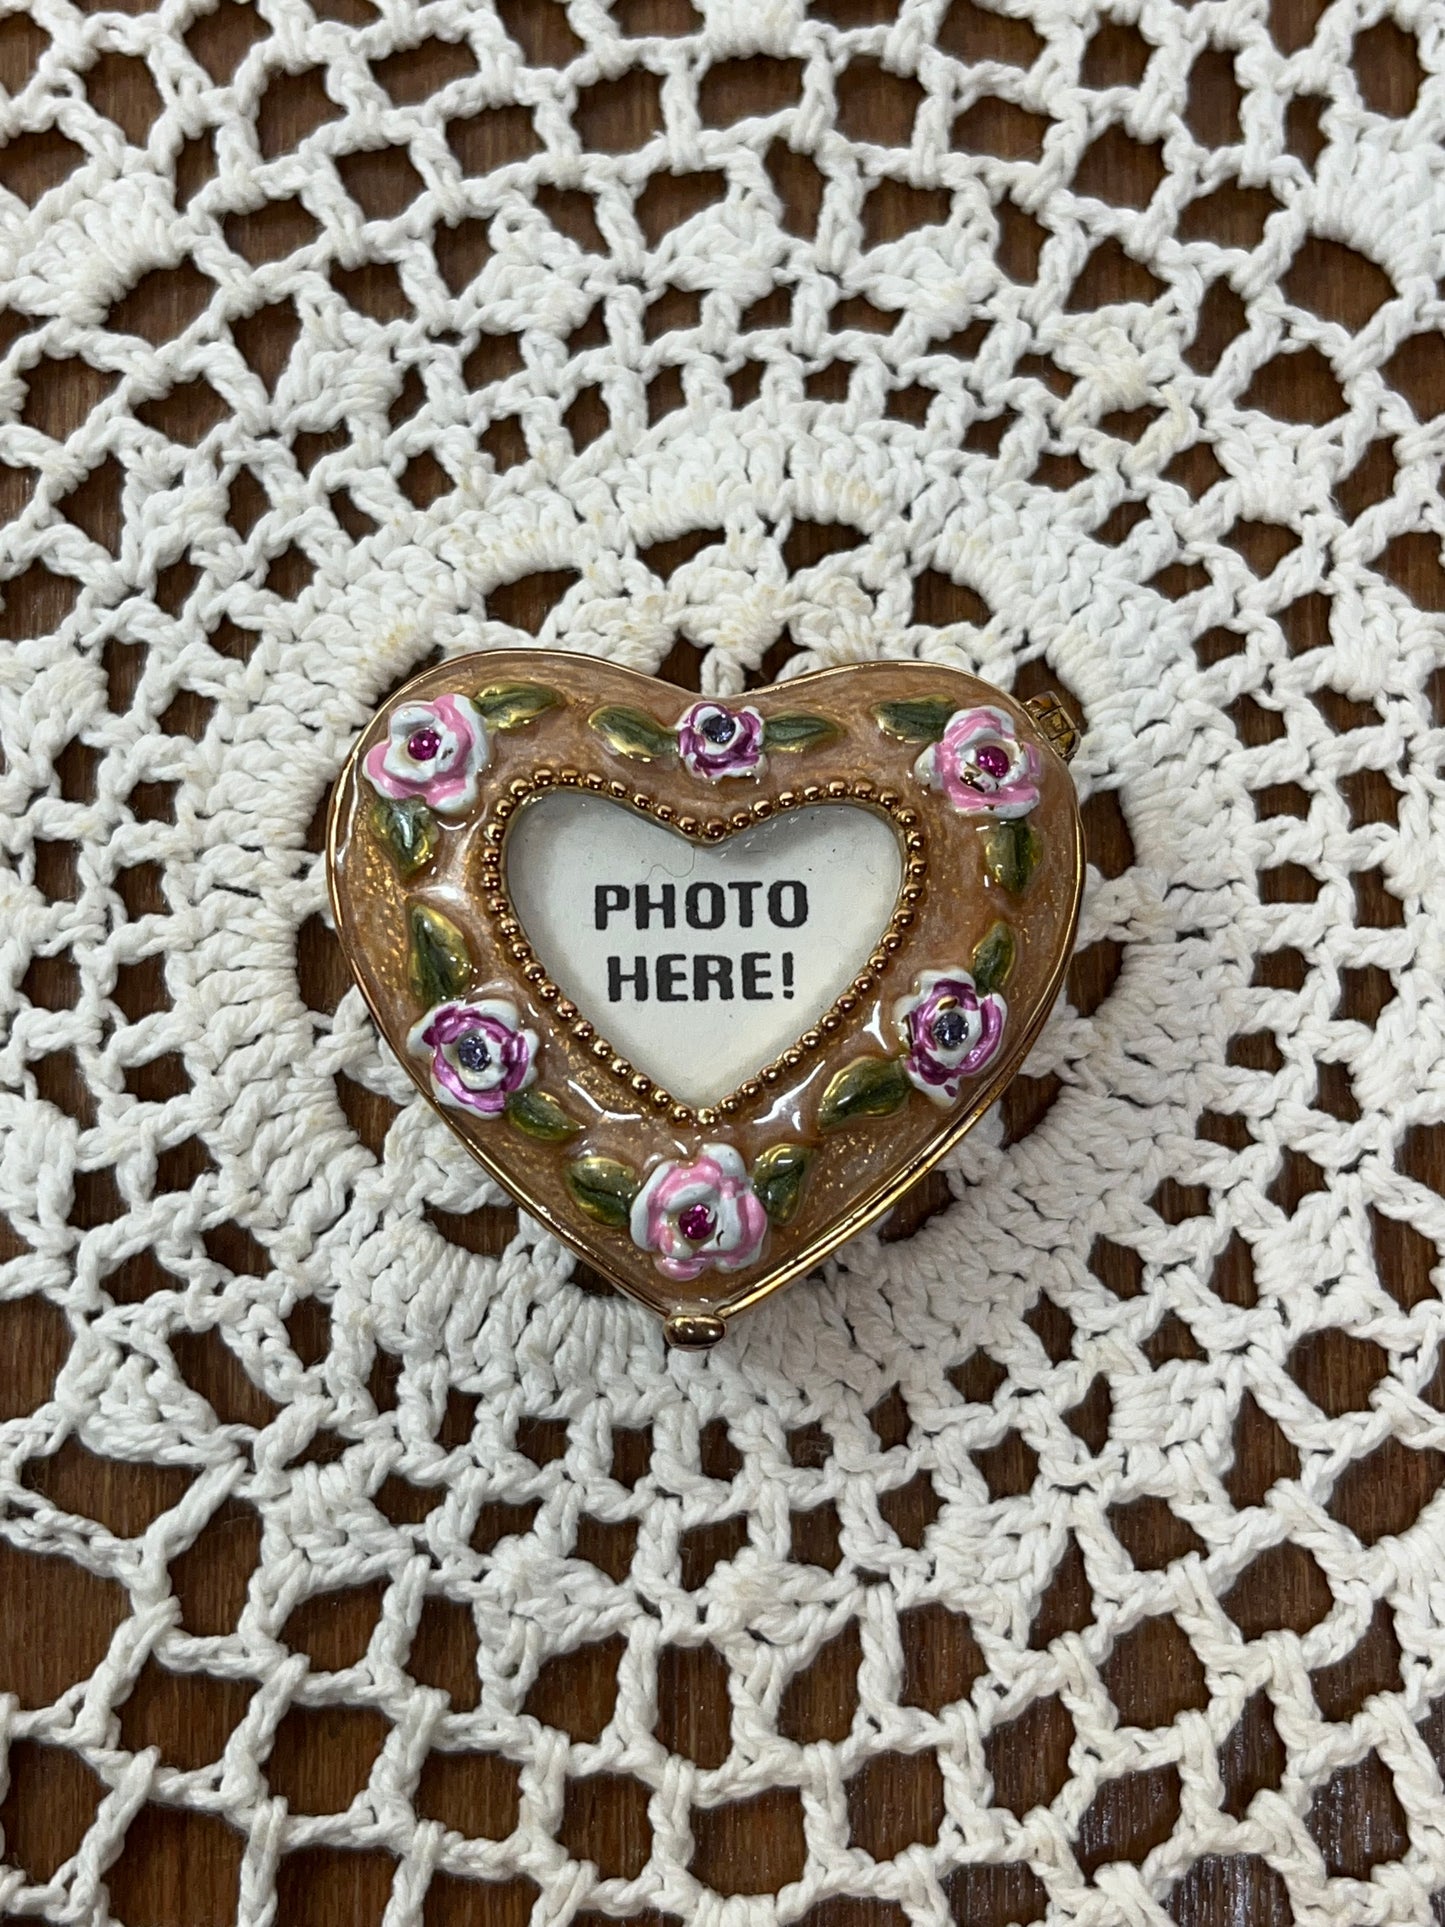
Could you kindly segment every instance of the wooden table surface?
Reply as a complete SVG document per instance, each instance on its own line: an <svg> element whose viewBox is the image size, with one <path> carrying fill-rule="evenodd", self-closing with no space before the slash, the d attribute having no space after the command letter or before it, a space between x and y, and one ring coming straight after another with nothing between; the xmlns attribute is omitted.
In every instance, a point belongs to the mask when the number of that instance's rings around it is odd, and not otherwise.
<svg viewBox="0 0 1445 1927"><path fill-rule="evenodd" d="M95 1669L128 1608L121 1588L0 1537L0 1692L41 1707ZM148 1804L107 1875L114 1917L130 1927L221 1927L235 1918L243 1840L218 1818ZM63 1746L15 1746L0 1814L5 1860L44 1880L79 1846L104 1790L86 1765ZM187 1767L215 1760L251 1697L249 1681L169 1672L150 1662L120 1710L120 1745ZM265 1770L294 1812L335 1813L363 1786L386 1725L375 1711L341 1705L288 1713ZM804 1844L797 1794L785 1789L695 1817L694 1871L720 1893L774 1892L801 1872ZM97 1458L72 1441L26 1467L25 1484L70 1510L134 1535L176 1500L183 1474ZM395 1869L388 1855L319 1847L285 1856L280 1875L279 1927L367 1927L382 1920ZM169 1571L187 1631L230 1632L260 1548L257 1513L226 1503ZM935 1755L890 1756L849 1786L853 1840L881 1859L936 1833L944 1795ZM1147 1620L1105 1670L1124 1719L1159 1726L1208 1698L1201 1667L1171 1619ZM1309 1822L1331 1871L1364 1870L1403 1851L1402 1809L1379 1761L1326 1787ZM667 1651L660 1666L657 1731L672 1750L710 1766L729 1749L728 1667L705 1648ZM570 1784L558 1839L607 1874L635 1874L650 1852L645 1788L620 1776ZM1087 1817L1078 1850L1086 1874L1114 1859L1137 1861L1174 1826L1180 1789L1173 1770L1108 1782ZM517 1767L497 1756L430 1756L415 1805L476 1839L506 1834L517 1812ZM71 1341L65 1317L42 1297L0 1298L0 1422L43 1404ZM995 1802L1021 1815L1063 1783L1073 1722L1054 1699L989 1743ZM1277 1876L1260 1861L1201 1861L1169 1901L1179 1927L1290 1918ZM599 1733L613 1705L620 1640L549 1661L524 1708L576 1738ZM968 1693L983 1664L967 1623L940 1608L921 1608L910 1621L905 1702L938 1710ZM798 1742L841 1738L853 1719L860 1652L855 1622L787 1687L779 1728ZM1316 1623L1323 1580L1311 1558L1288 1549L1227 1605L1246 1637ZM304 1604L285 1628L286 1643L321 1671L357 1661L380 1614L381 1586ZM1311 241L1290 271L1293 298L1348 323L1377 301L1380 269L1339 243ZM173 1341L178 1364L223 1422L265 1428L278 1410L213 1333ZM464 1708L476 1702L475 1632L469 1612L436 1599L423 1615L408 1668ZM1321 1707L1339 1720L1400 1679L1398 1634L1384 1606L1354 1652L1314 1680ZM1364 1407L1381 1366L1372 1349L1337 1333L1294 1361L1295 1379L1327 1414ZM1261 1692L1219 1756L1229 1813L1279 1781L1285 1750ZM1042 1890L1027 1868L960 1871L950 1893L956 1920L978 1927L1042 1918ZM525 1879L486 1889L439 1875L426 1896L427 1927L522 1927L535 1891ZM1239 1414L1229 1492L1243 1506L1297 1468L1293 1446L1249 1399ZM1387 20L1356 44L1359 85L1379 112L1403 113L1418 79L1413 39ZM1200 55L1189 94L1189 126L1211 146L1235 138L1242 86L1227 48ZM588 103L585 140L614 153L641 144L657 108L639 69ZM1380 1274L1402 1306L1431 1295L1436 1249L1408 1224L1376 1219ZM1122 1508L1112 1523L1139 1568L1167 1565L1199 1542L1160 1499ZM1093 1602L1078 1547L1070 1543L1040 1604L1032 1644L1089 1624ZM316 917L298 932L296 971L308 1006L329 1013L349 983L334 937ZM180 274L152 278L127 296L126 327L162 341L203 301ZM959 4L944 43L965 57L1031 58L1026 24ZM309 76L278 73L263 102L265 151L288 152L321 111ZM576 43L553 0L495 0L529 62L566 60ZM1412 1518L1442 1475L1426 1454L1409 1454L1418 1491L1367 1481L1351 1496L1356 1529L1373 1537L1406 1507ZM187 35L212 74L224 74L266 27L250 6L225 3ZM134 140L157 108L145 71L121 59L94 69L95 98ZM1086 55L1097 85L1137 85L1151 48L1123 19L1101 24ZM874 70L842 90L844 115L861 131L912 116L911 84ZM83 421L100 379L73 361L28 390L33 417L61 424ZM1379 564L1421 608L1445 608L1438 551L1424 538L1397 543ZM91 475L66 512L113 551L122 533L121 473L111 463ZM809 157L778 144L767 159L795 233L811 233L821 178ZM1104 791L1086 809L1090 861L1109 878L1135 861L1125 809ZM766 61L731 63L703 104L724 125L782 83ZM1090 155L1101 191L1122 204L1150 187L1151 150L1121 140ZM4 635L41 634L64 613L53 577L8 583ZM65 171L51 147L25 139L0 152L0 183L32 202ZM1240 299L1220 280L1206 302L1190 365L1211 369L1244 322ZM1107 941L1077 956L1068 995L1087 1014L1108 996L1124 959ZM1245 240L1261 218L1260 190L1242 186L1195 216L1199 234ZM431 1222L469 1252L502 1252L516 1214L492 1208ZM0 19L0 85L22 85L46 40L20 12ZM72 1057L31 1064L40 1095L85 1124L94 1112ZM359 1140L378 1154L395 1107L338 1075L339 1100ZM869 195L864 226L879 239L924 219L917 191L892 182ZM293 320L277 309L255 316L242 347L253 368L275 370L289 353ZM1058 1085L1024 1076L1003 1099L1006 1139L1022 1140L1045 1114ZM839 1561L837 1515L826 1507L794 1518L794 1558L831 1567ZM534 633L559 587L542 574L497 593L492 610ZM1388 492L1395 460L1383 442L1369 451L1339 495L1354 516ZM1326 419L1334 401L1328 367L1301 355L1288 405L1294 420ZM841 1898L814 1910L807 1927L905 1927L892 1903ZM584 1519L577 1553L621 1578L637 1532ZM616 11L631 31L687 31L695 19L685 0L619 0ZM921 1545L938 1503L926 1479L894 1495L890 1521L904 1545ZM732 1519L684 1546L684 1585L697 1587L739 1544ZM885 1235L904 1242L951 1201L945 1180L931 1176L895 1212ZM1118 250L1091 263L1093 302L1133 298L1142 269ZM1289 143L1309 167L1324 147L1319 101L1303 94L1286 104ZM975 615L973 592L931 572L916 589L931 622ZM996 100L973 115L975 149L1007 153L1029 132ZM73 994L74 966L61 956L32 963L23 994L54 1009ZM143 1251L106 1282L114 1301L134 1303L168 1282L154 1255ZM1100 1240L1089 1258L1096 1277L1123 1298L1139 1291L1140 1259ZM1040 238L1029 216L1014 209L999 246L1010 276L1029 278ZM1027 1447L1014 1436L981 1467L994 1497L1028 1486ZM1284 48L1307 44L1320 9L1314 0L1273 0L1270 27ZM547 189L549 217L588 246L602 246L586 196ZM1372 1021L1392 991L1382 972L1349 973L1341 1014ZM82 1227L114 1214L114 1179L101 1170L78 1184L70 1222ZM75 890L75 846L53 843L38 852L37 881L54 898ZM289 1323L302 1360L323 1358L331 1338L326 1309L307 1302ZM1401 378L1421 419L1445 406L1440 355ZM1236 1240L1212 1280L1226 1302L1252 1302L1250 1255ZM97 754L77 738L56 764L61 796L85 797ZM242 1226L207 1233L210 1255L239 1272L255 1267L256 1245ZM1110 1425L1109 1387L1101 1380L1068 1422L1098 1448ZM796 571L838 547L838 528L799 524L786 559ZM140 652L112 649L106 659L113 709L124 710L141 674ZM160 970L138 968L116 995L132 1018L162 1004ZM647 210L661 232L687 208L688 181L655 178ZM647 1474L651 1438L641 1430L616 1437L614 1469L629 1485ZM1349 778L1355 820L1380 820L1392 803L1385 777ZM812 11L845 25L892 18L891 0L829 0ZM565 1449L565 1427L524 1418L519 1443L541 1465ZM1445 1152L1438 1133L1414 1141L1412 1175L1445 1192ZM384 271L356 270L349 299L381 313L398 295ZM464 158L473 173L502 160L516 132L498 119ZM129 913L161 907L159 873L145 865L126 874ZM1269 741L1274 715L1246 696L1232 714L1244 743ZM465 278L475 236L438 230L434 244L449 273ZM1184 486L1201 493L1220 471L1203 443L1176 464ZM446 48L432 41L406 72L419 94L443 79ZM201 141L178 158L177 197L207 178L215 161ZM1291 647L1315 647L1327 616L1308 599L1292 612ZM965 1397L990 1397L997 1366L980 1353L955 1375ZM1046 454L1034 482L1063 489L1086 472L1075 455ZM356 176L356 196L386 202L395 150ZM499 419L483 439L500 466L523 453L516 422ZM704 1438L713 1476L728 1478L741 1461L723 1426ZM661 673L696 690L701 656L680 638ZM606 407L592 389L567 422L579 444L596 433ZM161 1057L136 1076L138 1096L166 1096L179 1069ZM906 1437L909 1411L896 1394L874 1410L880 1439ZM1177 1319L1149 1341L1157 1365L1197 1343ZM789 1438L797 1464L825 1461L829 1436L810 1426ZM1261 816L1303 814L1308 799L1286 787L1258 795ZM1241 523L1236 541L1247 558L1267 568L1272 530ZM809 378L819 398L846 394L850 368L835 362ZM743 355L730 381L738 406L757 393L761 366ZM676 288L659 302L658 326L688 319L696 298ZM455 1393L447 1411L448 1443L470 1436L470 1402ZM1044 1300L1031 1316L1046 1347L1069 1338ZM356 23L373 17L370 0L333 0L322 12ZM188 592L184 562L155 585L162 603ZM1239 640L1212 630L1194 645L1206 662ZM7 517L27 499L24 478L5 470ZM759 304L758 328L787 317L784 292ZM420 503L437 484L423 461L406 480ZM971 446L996 448L1003 421L975 424ZM1311 883L1287 869L1273 876L1282 901ZM1424 1730L1445 1772L1445 1716ZM482 1535L525 1529L525 1518L482 1519ZM775 676L793 650L785 632L765 662ZM405 1519L410 1487L377 1499ZM176 427L203 403L176 397ZM3 1258L22 1248L0 1219ZM954 343L966 364L981 328ZM1029 668L1024 694L1054 681ZM5 347L25 323L7 313Z"/></svg>

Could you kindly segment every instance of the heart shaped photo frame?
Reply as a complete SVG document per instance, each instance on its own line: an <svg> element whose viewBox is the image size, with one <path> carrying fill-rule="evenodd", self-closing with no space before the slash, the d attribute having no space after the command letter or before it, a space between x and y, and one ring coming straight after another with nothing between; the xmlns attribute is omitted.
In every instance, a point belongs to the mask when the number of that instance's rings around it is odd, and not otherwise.
<svg viewBox="0 0 1445 1927"><path fill-rule="evenodd" d="M1056 697L1022 703L972 676L920 663L864 663L815 672L734 701L711 700L588 656L528 650L457 657L416 677L388 701L363 732L334 789L328 832L328 878L337 929L350 967L385 1038L420 1089L491 1177L607 1280L660 1315L673 1345L713 1345L731 1317L801 1275L883 1212L975 1124L1018 1069L1057 996L1073 945L1084 871L1078 800L1066 766L1078 733Z"/></svg>

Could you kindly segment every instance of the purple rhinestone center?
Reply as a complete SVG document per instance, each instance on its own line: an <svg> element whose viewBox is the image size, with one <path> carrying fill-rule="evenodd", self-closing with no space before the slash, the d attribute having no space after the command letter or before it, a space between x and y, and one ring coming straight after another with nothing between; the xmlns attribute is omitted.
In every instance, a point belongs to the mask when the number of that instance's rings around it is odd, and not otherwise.
<svg viewBox="0 0 1445 1927"><path fill-rule="evenodd" d="M933 1041L938 1048L947 1051L957 1050L965 1041L968 1034L968 1022L963 1012L956 1007L942 1011L934 1021L932 1028Z"/></svg>
<svg viewBox="0 0 1445 1927"><path fill-rule="evenodd" d="M492 1054L486 1035L478 1029L464 1034L456 1044L456 1056L461 1066L474 1073L484 1072L492 1062Z"/></svg>
<svg viewBox="0 0 1445 1927"><path fill-rule="evenodd" d="M704 1243L713 1236L718 1225L714 1212L705 1204L698 1202L687 1207L679 1216L678 1225L685 1239L694 1244Z"/></svg>

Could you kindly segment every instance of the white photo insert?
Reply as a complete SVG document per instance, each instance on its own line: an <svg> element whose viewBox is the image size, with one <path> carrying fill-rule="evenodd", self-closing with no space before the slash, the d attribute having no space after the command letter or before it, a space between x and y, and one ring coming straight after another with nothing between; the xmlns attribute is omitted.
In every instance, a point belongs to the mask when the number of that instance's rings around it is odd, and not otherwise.
<svg viewBox="0 0 1445 1927"><path fill-rule="evenodd" d="M657 823L602 798L558 792L529 801L512 825L505 845L507 887L528 939L549 974L615 1048L687 1104L712 1105L786 1048L823 1013L863 966L892 916L901 882L902 858L890 824L859 806L843 803L801 808L735 834L718 847L697 845Z"/></svg>

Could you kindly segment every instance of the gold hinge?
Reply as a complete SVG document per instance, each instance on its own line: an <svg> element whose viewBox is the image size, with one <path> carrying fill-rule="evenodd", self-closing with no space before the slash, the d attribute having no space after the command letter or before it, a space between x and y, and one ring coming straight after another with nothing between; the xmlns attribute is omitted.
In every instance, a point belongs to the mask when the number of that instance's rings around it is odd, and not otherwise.
<svg viewBox="0 0 1445 1927"><path fill-rule="evenodd" d="M1026 700L1024 707L1032 717L1045 739L1065 763L1071 761L1078 749L1081 739L1080 728L1060 697L1055 692L1046 692Z"/></svg>

